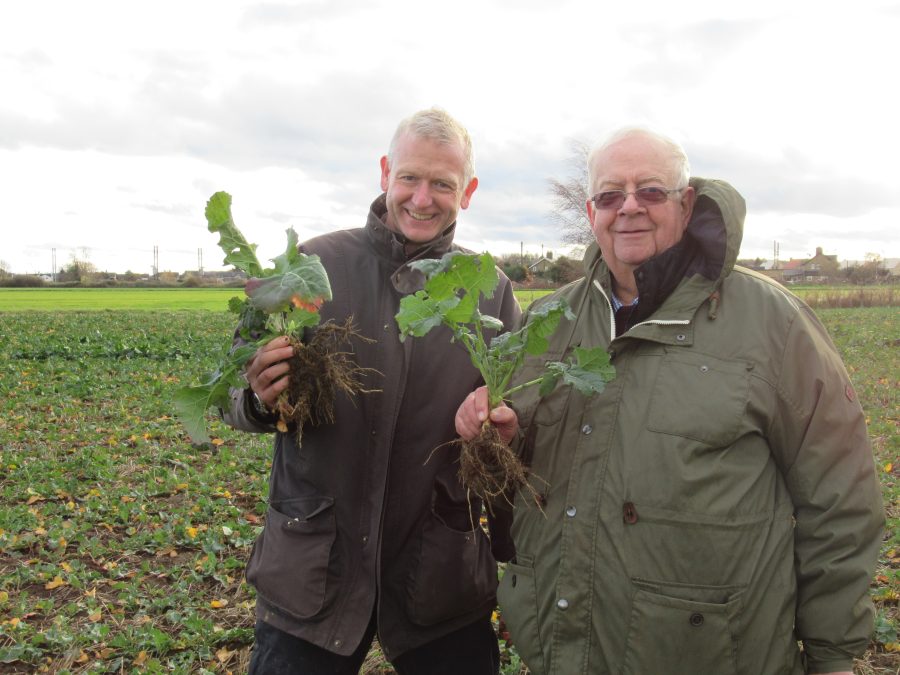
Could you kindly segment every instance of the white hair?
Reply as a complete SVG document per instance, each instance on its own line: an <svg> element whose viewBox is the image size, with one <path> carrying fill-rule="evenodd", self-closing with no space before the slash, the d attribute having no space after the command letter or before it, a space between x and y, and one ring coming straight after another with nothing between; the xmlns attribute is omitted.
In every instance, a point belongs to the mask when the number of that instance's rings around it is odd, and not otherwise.
<svg viewBox="0 0 900 675"><path fill-rule="evenodd" d="M466 128L441 108L434 107L417 112L400 122L391 141L388 154L388 165L392 164L397 144L402 137L408 134L421 138L427 138L443 144L458 144L463 151L464 161L463 187L467 186L475 176L474 157L471 138Z"/></svg>
<svg viewBox="0 0 900 675"><path fill-rule="evenodd" d="M669 137L663 134L645 127L635 126L629 126L615 130L598 143L588 155L588 193L593 194L595 185L596 175L595 159L605 150L623 140L634 137L644 138L661 145L669 152L672 162L673 176L677 188L683 188L687 186L690 178L690 166L688 158L681 145Z"/></svg>

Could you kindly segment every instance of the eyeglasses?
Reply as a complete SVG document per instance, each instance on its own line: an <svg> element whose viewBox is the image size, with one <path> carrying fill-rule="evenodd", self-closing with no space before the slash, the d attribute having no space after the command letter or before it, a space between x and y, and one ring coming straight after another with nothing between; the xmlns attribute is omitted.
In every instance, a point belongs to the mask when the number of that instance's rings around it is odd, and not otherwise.
<svg viewBox="0 0 900 675"><path fill-rule="evenodd" d="M590 198L596 209L611 210L620 208L629 194L633 194L640 205L645 206L661 204L667 200L669 194L683 191L685 188L670 189L654 186L640 187L631 193L623 190L614 190L597 193Z"/></svg>

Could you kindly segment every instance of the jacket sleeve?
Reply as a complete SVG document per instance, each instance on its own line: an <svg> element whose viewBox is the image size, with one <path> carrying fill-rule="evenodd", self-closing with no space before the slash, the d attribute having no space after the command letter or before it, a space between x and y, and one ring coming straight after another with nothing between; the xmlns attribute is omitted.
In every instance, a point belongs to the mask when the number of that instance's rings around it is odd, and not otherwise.
<svg viewBox="0 0 900 675"><path fill-rule="evenodd" d="M790 326L785 343L777 389L777 409L769 435L770 445L781 463L795 511L795 566L798 594L795 625L798 637L803 641L808 672L828 672L852 668L853 657L863 654L873 629L874 609L868 591L881 541L885 515L863 412L842 362L825 329L808 307L801 306Z"/></svg>
<svg viewBox="0 0 900 675"><path fill-rule="evenodd" d="M220 409L220 414L225 423L237 430L261 433L275 432L274 420L262 420L257 417L250 404L248 387L243 389L231 387L230 392L230 404L228 408ZM247 343L241 336L236 330L232 346L232 350Z"/></svg>

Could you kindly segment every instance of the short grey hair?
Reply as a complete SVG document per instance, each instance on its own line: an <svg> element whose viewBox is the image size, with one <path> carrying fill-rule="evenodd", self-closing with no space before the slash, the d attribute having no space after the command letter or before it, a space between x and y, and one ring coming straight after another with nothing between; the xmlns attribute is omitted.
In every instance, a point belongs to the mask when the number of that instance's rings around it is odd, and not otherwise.
<svg viewBox="0 0 900 675"><path fill-rule="evenodd" d="M629 126L615 130L597 144L588 156L588 195L594 194L596 175L595 161L598 155L611 146L623 140L633 137L641 137L659 143L669 151L672 162L673 176L677 188L683 188L687 186L690 178L690 164L686 153L680 144L664 134L645 127L635 126Z"/></svg>
<svg viewBox="0 0 900 675"><path fill-rule="evenodd" d="M388 165L392 165L396 147L400 139L408 134L421 138L427 138L443 144L458 144L463 152L464 159L463 190L475 176L474 157L471 138L466 128L444 110L436 106L428 109L417 112L400 122L391 141L388 154Z"/></svg>

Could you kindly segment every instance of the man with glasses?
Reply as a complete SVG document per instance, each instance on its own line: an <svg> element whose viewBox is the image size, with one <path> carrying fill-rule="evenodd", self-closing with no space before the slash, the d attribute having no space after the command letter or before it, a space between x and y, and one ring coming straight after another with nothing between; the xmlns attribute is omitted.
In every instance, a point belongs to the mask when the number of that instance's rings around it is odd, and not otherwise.
<svg viewBox="0 0 900 675"><path fill-rule="evenodd" d="M497 675L500 650L490 617L496 604L497 560L511 557L507 520L499 528L491 517L491 541L479 525L482 503L468 494L458 477L459 448L455 440L453 415L459 400L483 381L465 351L452 343L447 329L435 330L424 338L400 342L395 318L402 296L414 291L407 265L410 261L438 257L459 247L453 243L458 213L468 207L477 186L470 134L442 109L422 110L401 122L380 165L381 194L371 204L364 227L327 233L301 245L303 252L319 255L329 275L334 297L321 308L323 319L343 324L349 317L364 338L349 345L355 363L366 370L363 393L356 397L336 396L334 422L306 426L299 444L295 430L276 431L275 399L289 385L292 347L279 337L260 349L247 368L248 389L236 391L225 421L245 431L275 434L266 522L248 561L246 576L257 592L255 643L249 672L256 674L349 675L358 673L377 633L382 652L400 675ZM508 279L503 275L493 298L484 300L480 309L512 327L521 313Z"/></svg>
<svg viewBox="0 0 900 675"><path fill-rule="evenodd" d="M577 318L561 323L546 354L528 360L516 379L524 382L539 376L545 360L559 360L574 347L606 346L617 374L603 392L587 398L563 386L542 397L535 387L523 390L506 406L489 411L483 388L468 396L457 413L457 432L469 439L488 416L530 467L532 491L515 495L513 534L517 557L508 564L497 595L516 648L533 673L719 674L848 673L869 642L874 612L867 591L879 548L884 518L865 419L839 355L813 311L775 282L736 265L746 207L740 195L725 182L690 178L688 160L678 143L646 130L631 128L613 134L590 154L588 211L597 243L585 256L586 276L547 298L566 298Z"/></svg>

